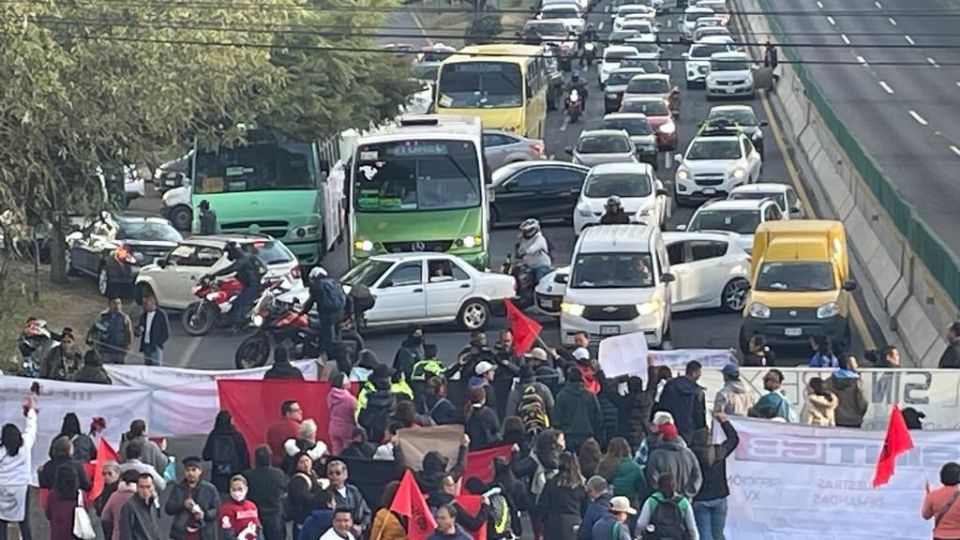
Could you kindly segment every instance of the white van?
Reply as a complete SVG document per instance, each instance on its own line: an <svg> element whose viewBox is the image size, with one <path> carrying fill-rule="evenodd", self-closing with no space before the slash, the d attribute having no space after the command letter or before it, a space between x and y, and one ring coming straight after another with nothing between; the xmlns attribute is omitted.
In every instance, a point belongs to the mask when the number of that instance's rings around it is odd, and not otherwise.
<svg viewBox="0 0 960 540"><path fill-rule="evenodd" d="M671 297L670 284L675 278L669 271L669 261L660 229L656 223L648 224L639 223L627 225L605 225L589 227L581 233L574 249L571 270L561 306L560 329L562 343L572 345L575 332L586 332L592 341L615 335L643 332L650 347L659 347L669 339L671 316Z"/></svg>

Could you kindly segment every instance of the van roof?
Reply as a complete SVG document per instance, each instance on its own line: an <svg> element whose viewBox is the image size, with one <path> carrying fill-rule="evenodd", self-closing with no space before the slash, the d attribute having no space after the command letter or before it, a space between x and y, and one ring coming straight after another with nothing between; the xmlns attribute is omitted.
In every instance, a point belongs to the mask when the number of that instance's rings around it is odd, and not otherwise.
<svg viewBox="0 0 960 540"><path fill-rule="evenodd" d="M812 220L804 219L800 220L769 221L762 223L758 226L757 233L764 233L769 232L782 234L787 233L806 234L823 233L829 231L843 233L844 229L842 222L831 220Z"/></svg>
<svg viewBox="0 0 960 540"><path fill-rule="evenodd" d="M640 223L620 225L600 225L586 228L582 233L578 242L576 252L581 253L637 252L650 252L652 237L658 229L652 226Z"/></svg>
<svg viewBox="0 0 960 540"><path fill-rule="evenodd" d="M801 236L799 237L775 238L766 249L763 259L773 261L802 260L809 260L824 261L829 259L828 242L824 236Z"/></svg>

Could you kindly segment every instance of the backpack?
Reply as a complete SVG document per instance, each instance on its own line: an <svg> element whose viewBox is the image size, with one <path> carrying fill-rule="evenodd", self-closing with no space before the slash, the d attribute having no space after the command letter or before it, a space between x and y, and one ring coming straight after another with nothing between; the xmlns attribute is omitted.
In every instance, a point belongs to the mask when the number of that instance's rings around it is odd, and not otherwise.
<svg viewBox="0 0 960 540"><path fill-rule="evenodd" d="M318 305L321 311L325 313L335 313L343 310L347 302L347 298L342 286L338 281L332 278L323 278L320 282L320 288L322 292L322 297L319 301Z"/></svg>
<svg viewBox="0 0 960 540"><path fill-rule="evenodd" d="M225 434L215 436L212 442L212 451L213 473L221 475L231 475L234 471L234 463L236 459L235 441L233 437Z"/></svg>
<svg viewBox="0 0 960 540"><path fill-rule="evenodd" d="M538 435L550 427L550 422L543 399L536 391L536 389L532 384L524 388L518 408L517 413L523 423L526 435Z"/></svg>
<svg viewBox="0 0 960 540"><path fill-rule="evenodd" d="M670 499L653 498L656 504L653 510L650 522L643 536L644 540L689 540L690 536L680 505L682 497L676 496Z"/></svg>
<svg viewBox="0 0 960 540"><path fill-rule="evenodd" d="M495 494L489 497L491 511L489 524L492 531L488 531L488 537L496 539L512 538L512 521L511 510L507 498L502 494Z"/></svg>

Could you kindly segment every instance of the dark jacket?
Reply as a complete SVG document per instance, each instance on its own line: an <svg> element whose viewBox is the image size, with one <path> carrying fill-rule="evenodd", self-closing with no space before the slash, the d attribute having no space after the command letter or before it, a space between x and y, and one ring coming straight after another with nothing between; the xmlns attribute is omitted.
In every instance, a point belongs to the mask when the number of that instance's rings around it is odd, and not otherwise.
<svg viewBox="0 0 960 540"><path fill-rule="evenodd" d="M193 514L185 508L183 502L190 497L199 505L204 514L202 527L199 527L201 538L205 540L213 540L217 538L217 517L220 504L220 499L216 487L212 484L201 479L196 486L191 489L184 480L174 484L163 509L167 515L173 516L173 522L171 526L170 537L175 540L183 540L187 538L187 525L193 522ZM140 498L134 495L135 500Z"/></svg>
<svg viewBox="0 0 960 540"><path fill-rule="evenodd" d="M211 277L222 276L233 274L245 287L256 286L260 286L262 264L257 260L256 255L249 253L245 253L227 266L217 271L210 274ZM303 312L306 313L308 310L304 308Z"/></svg>
<svg viewBox="0 0 960 540"><path fill-rule="evenodd" d="M726 497L730 495L726 471L726 460L734 451L739 443L739 436L731 422L727 421L720 425L727 439L722 444L710 444L706 446L696 446L692 449L701 469L703 480L699 493L695 496L694 501L709 501Z"/></svg>
<svg viewBox="0 0 960 540"><path fill-rule="evenodd" d="M618 393L616 380L604 379L601 389L602 394L608 397L616 406L618 410L618 417L616 435L625 438L633 449L638 447L646 435L654 403L656 384L648 385L647 389L636 388L623 396Z"/></svg>
<svg viewBox="0 0 960 540"><path fill-rule="evenodd" d="M960 368L960 339L954 339L949 344L942 354L938 364L938 368L945 369L949 368L952 369L956 369Z"/></svg>
<svg viewBox="0 0 960 540"><path fill-rule="evenodd" d="M332 485L329 489L333 494L337 507L343 507L351 509L354 523L355 524L366 530L370 524L372 516L372 512L358 488L351 484L345 484L346 496L342 496Z"/></svg>
<svg viewBox="0 0 960 540"><path fill-rule="evenodd" d="M684 376L669 380L663 388L659 402L659 409L670 412L674 418L679 432L687 438L695 431L706 427L705 395L703 389L694 381Z"/></svg>
<svg viewBox="0 0 960 540"><path fill-rule="evenodd" d="M290 380L304 380L304 376L301 370L287 361L288 362L275 362L269 370L264 375L263 379Z"/></svg>
<svg viewBox="0 0 960 540"><path fill-rule="evenodd" d="M586 439L602 433L602 416L599 404L595 395L586 390L582 382L567 382L557 395L553 418L552 425L566 434L568 443L572 440L581 442Z"/></svg>
<svg viewBox="0 0 960 540"><path fill-rule="evenodd" d="M577 535L578 540L591 540L593 526L605 516L609 515L609 506L612 495L608 493L603 493L596 499L589 503L584 513Z"/></svg>
<svg viewBox="0 0 960 540"><path fill-rule="evenodd" d="M321 491L321 487L314 477L299 472L290 477L287 503L290 511L287 517L297 524L303 524L311 513L320 506L319 499L319 495Z"/></svg>
<svg viewBox="0 0 960 540"><path fill-rule="evenodd" d="M540 364L534 371L535 381L546 385L550 390L555 397L560 389L560 373L552 366L545 364Z"/></svg>
<svg viewBox="0 0 960 540"><path fill-rule="evenodd" d="M421 406L421 413L429 415L437 425L442 425L455 424L460 422L460 414L455 406L449 399L431 394L427 394L420 400Z"/></svg>
<svg viewBox="0 0 960 540"><path fill-rule="evenodd" d="M500 423L494 410L490 407L485 405L479 408L475 408L464 426L465 432L470 438L470 448L471 450L492 445L500 441Z"/></svg>
<svg viewBox="0 0 960 540"><path fill-rule="evenodd" d="M73 446L73 453L71 457L76 461L82 463L93 461L97 456L96 445L92 439L86 434L80 433L70 438ZM52 439L48 454L52 459L53 447L53 443L59 436Z"/></svg>
<svg viewBox="0 0 960 540"><path fill-rule="evenodd" d="M630 216L625 211L621 210L620 211L611 213L612 212L605 211L601 217L600 222L601 225L610 224L630 224Z"/></svg>
<svg viewBox="0 0 960 540"><path fill-rule="evenodd" d="M617 436L617 431L619 424L619 410L614 402L610 399L609 395L599 393L596 395L601 413L601 431L597 434L602 437L598 440L603 447L612 438Z"/></svg>
<svg viewBox="0 0 960 540"><path fill-rule="evenodd" d="M56 458L48 461L42 466L38 474L39 487L43 488L52 489L56 484L56 479L59 473L60 467L71 467L75 469L78 475L80 489L86 491L92 488L91 480L85 472L82 465L79 461L69 458Z"/></svg>
<svg viewBox="0 0 960 540"><path fill-rule="evenodd" d="M458 452L457 461L451 467L447 467L444 461L437 452L427 453L424 457L421 470L413 473L421 492L429 496L442 490L442 482L443 478L449 475L457 479L462 475L465 467L467 452L467 447L461 445Z"/></svg>
<svg viewBox="0 0 960 540"><path fill-rule="evenodd" d="M835 414L835 425L839 427L852 427L861 428L863 418L867 411L869 403L864 391L862 381L858 378L850 378L838 376L836 372L825 381L824 388L837 396L839 402Z"/></svg>
<svg viewBox="0 0 960 540"><path fill-rule="evenodd" d="M328 530L332 527L333 509L327 508L319 508L312 511L303 523L300 534L295 540L317 540Z"/></svg>
<svg viewBox="0 0 960 540"><path fill-rule="evenodd" d="M663 441L657 446L651 448L648 458L645 471L648 486L657 486L656 480L662 473L671 473L674 477L678 492L692 500L700 490L702 483L702 473L696 457L691 450L677 440Z"/></svg>
<svg viewBox="0 0 960 540"><path fill-rule="evenodd" d="M342 449L338 456L347 459L362 459L371 460L376 451L376 446L369 442L365 441L360 443L352 442Z"/></svg>
<svg viewBox="0 0 960 540"><path fill-rule="evenodd" d="M772 367L776 366L776 357L772 350L767 350L762 357L753 353L747 354L744 358L743 366L754 367Z"/></svg>
<svg viewBox="0 0 960 540"><path fill-rule="evenodd" d="M233 475L238 474L248 469L250 464L246 441L240 432L233 425L227 425L220 427L215 427L208 436L202 451L202 459L212 462L211 475L211 481L221 493L228 493L229 480Z"/></svg>
<svg viewBox="0 0 960 540"><path fill-rule="evenodd" d="M555 477L547 482L543 492L537 504L537 514L543 516L544 524L544 538L551 540L576 540L577 535L572 528L581 523L581 517L588 504L586 493L583 484L575 488L558 487Z"/></svg>
<svg viewBox="0 0 960 540"><path fill-rule="evenodd" d="M281 500L287 494L288 478L278 467L269 466L265 467L257 467L247 470L243 474L248 483L248 498L257 505L260 516L271 515L280 515L282 509Z"/></svg>
<svg viewBox="0 0 960 540"><path fill-rule="evenodd" d="M84 365L76 374L74 377L75 382L98 384L112 384L112 381L104 367L101 365L94 366L88 365Z"/></svg>
<svg viewBox="0 0 960 540"><path fill-rule="evenodd" d="M422 339L416 339L408 336L400 345L395 354L393 366L396 370L403 373L405 380L410 381L412 376L413 366L424 357L424 353Z"/></svg>
<svg viewBox="0 0 960 540"><path fill-rule="evenodd" d="M508 412L509 397L514 386L514 379L520 375L520 363L518 358L510 352L510 357L496 363L496 369L493 382L491 383L497 398L495 404L491 404L495 409L499 418L502 419L508 416L516 414L515 410ZM501 352L501 355L508 354Z"/></svg>
<svg viewBox="0 0 960 540"><path fill-rule="evenodd" d="M159 510L154 506L153 501L144 501L139 495L134 495L124 504L120 512L119 527L120 538L124 540L162 540L159 524Z"/></svg>
<svg viewBox="0 0 960 540"><path fill-rule="evenodd" d="M366 429L368 436L368 440L379 445L384 439L385 434L389 425L391 410L394 400L393 394L388 390L376 390L367 394L366 402L357 419L359 425Z"/></svg>
<svg viewBox="0 0 960 540"><path fill-rule="evenodd" d="M555 405L554 395L549 386L539 381L527 381L525 382L520 382L514 386L508 397L506 406L507 416L517 415L523 394L528 386L532 386L539 397L543 400L548 418L552 416L552 412Z"/></svg>
<svg viewBox="0 0 960 540"><path fill-rule="evenodd" d="M591 528L587 530L587 536L582 538L596 540L630 540L632 537L628 523L622 523L617 520L613 514L608 512L598 520Z"/></svg>
<svg viewBox="0 0 960 540"><path fill-rule="evenodd" d="M147 313L143 312L138 319L138 327L141 332L140 341L141 339L140 352L151 352L158 348L163 349L164 345L169 338L169 321L166 312L157 307L150 329L149 343L144 342L144 333L146 330L146 319Z"/></svg>
<svg viewBox="0 0 960 540"><path fill-rule="evenodd" d="M472 540L473 537L464 531L461 527L457 526L453 534L447 534L441 533L439 530L435 530L431 535L427 537L427 540Z"/></svg>

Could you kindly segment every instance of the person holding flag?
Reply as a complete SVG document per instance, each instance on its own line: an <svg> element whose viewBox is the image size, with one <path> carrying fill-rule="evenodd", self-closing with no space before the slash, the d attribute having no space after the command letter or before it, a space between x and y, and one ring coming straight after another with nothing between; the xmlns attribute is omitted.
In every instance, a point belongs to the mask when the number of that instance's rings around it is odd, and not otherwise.
<svg viewBox="0 0 960 540"><path fill-rule="evenodd" d="M933 536L935 540L951 540L960 539L960 496L960 464L953 462L948 462L941 468L940 473L941 487L931 490L928 482L926 489L926 493L921 510L922 517L926 520L934 519Z"/></svg>

